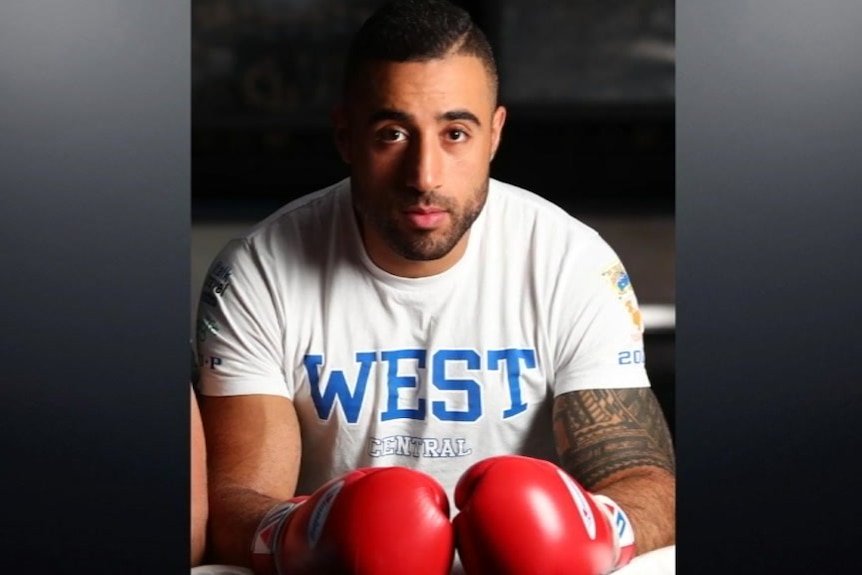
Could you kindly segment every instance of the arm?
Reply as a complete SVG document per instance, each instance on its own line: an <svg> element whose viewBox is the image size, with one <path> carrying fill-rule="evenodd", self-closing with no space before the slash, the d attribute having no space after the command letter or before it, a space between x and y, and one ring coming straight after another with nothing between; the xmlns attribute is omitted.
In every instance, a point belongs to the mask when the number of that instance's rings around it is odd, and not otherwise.
<svg viewBox="0 0 862 575"><path fill-rule="evenodd" d="M604 389L566 392L556 397L553 410L554 432L560 465L588 490L608 496L621 506L630 519L635 533L637 553L641 554L675 543L675 466L671 437L659 404L649 387L627 389Z"/></svg>
<svg viewBox="0 0 862 575"><path fill-rule="evenodd" d="M204 434L199 409L194 391L190 387L191 397L190 401L191 409L190 419L191 423L191 566L197 566L202 562L205 548L205 539L208 511L206 475L206 459Z"/></svg>
<svg viewBox="0 0 862 575"><path fill-rule="evenodd" d="M268 510L293 496L297 484L300 454L300 437L299 426L293 404L288 398L266 395L242 395L226 397L204 397L201 401L201 412L207 439L210 521L210 549L216 563L251 567L251 546L256 529Z"/></svg>

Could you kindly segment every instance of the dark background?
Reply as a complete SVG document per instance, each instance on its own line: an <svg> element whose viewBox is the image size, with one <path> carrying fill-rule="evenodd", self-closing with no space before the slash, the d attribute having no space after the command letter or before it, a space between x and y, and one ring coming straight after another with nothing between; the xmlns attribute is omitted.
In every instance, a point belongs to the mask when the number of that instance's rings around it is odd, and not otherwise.
<svg viewBox="0 0 862 575"><path fill-rule="evenodd" d="M641 0L633 2L547 1L537 10L534 2L523 0L475 0L457 2L471 13L494 47L500 74L500 101L510 109L503 140L491 176L531 189L578 213L674 213L674 3L668 0ZM240 213L261 214L295 197L325 186L348 173L335 152L329 125L329 110L338 98L342 62L351 36L380 0L192 0L193 204L195 217L235 217Z"/></svg>

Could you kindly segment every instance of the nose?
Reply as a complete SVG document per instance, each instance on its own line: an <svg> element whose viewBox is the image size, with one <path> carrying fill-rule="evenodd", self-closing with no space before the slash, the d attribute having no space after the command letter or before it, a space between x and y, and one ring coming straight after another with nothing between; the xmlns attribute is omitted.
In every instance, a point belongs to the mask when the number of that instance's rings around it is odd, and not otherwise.
<svg viewBox="0 0 862 575"><path fill-rule="evenodd" d="M406 160L406 184L411 188L424 193L439 189L442 185L444 153L437 138L429 136L418 136L411 141Z"/></svg>

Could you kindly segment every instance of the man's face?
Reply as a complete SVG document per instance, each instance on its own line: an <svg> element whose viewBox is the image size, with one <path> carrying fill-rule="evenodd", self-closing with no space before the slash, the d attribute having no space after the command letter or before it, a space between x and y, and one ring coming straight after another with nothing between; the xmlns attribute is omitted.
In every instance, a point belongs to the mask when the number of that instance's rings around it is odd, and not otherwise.
<svg viewBox="0 0 862 575"><path fill-rule="evenodd" d="M490 161L497 148L506 113L502 107L495 108L495 97L489 76L480 60L474 56L452 55L444 58L421 62L378 62L366 64L364 77L358 83L346 108L336 113L336 134L342 156L350 164L353 200L359 217L365 246L374 262L396 275L414 276L440 272L458 260L466 244L466 233L483 208L487 196Z"/></svg>

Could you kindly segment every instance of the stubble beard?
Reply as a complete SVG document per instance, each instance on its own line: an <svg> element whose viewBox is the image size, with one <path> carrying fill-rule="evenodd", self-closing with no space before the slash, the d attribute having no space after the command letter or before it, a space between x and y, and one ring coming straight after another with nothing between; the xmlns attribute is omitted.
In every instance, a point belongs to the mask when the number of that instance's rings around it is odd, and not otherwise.
<svg viewBox="0 0 862 575"><path fill-rule="evenodd" d="M374 212L361 205L356 206L367 222L372 225L389 248L399 256L412 261L431 261L443 258L454 248L471 227L480 214L487 200L489 183L487 179L482 185L475 189L472 199L462 210L457 210L457 205L447 197L433 192L424 193L416 199L417 194L403 203L404 207L423 206L434 206L448 211L450 222L449 228L442 232L417 230L405 231L391 215L382 212Z"/></svg>

